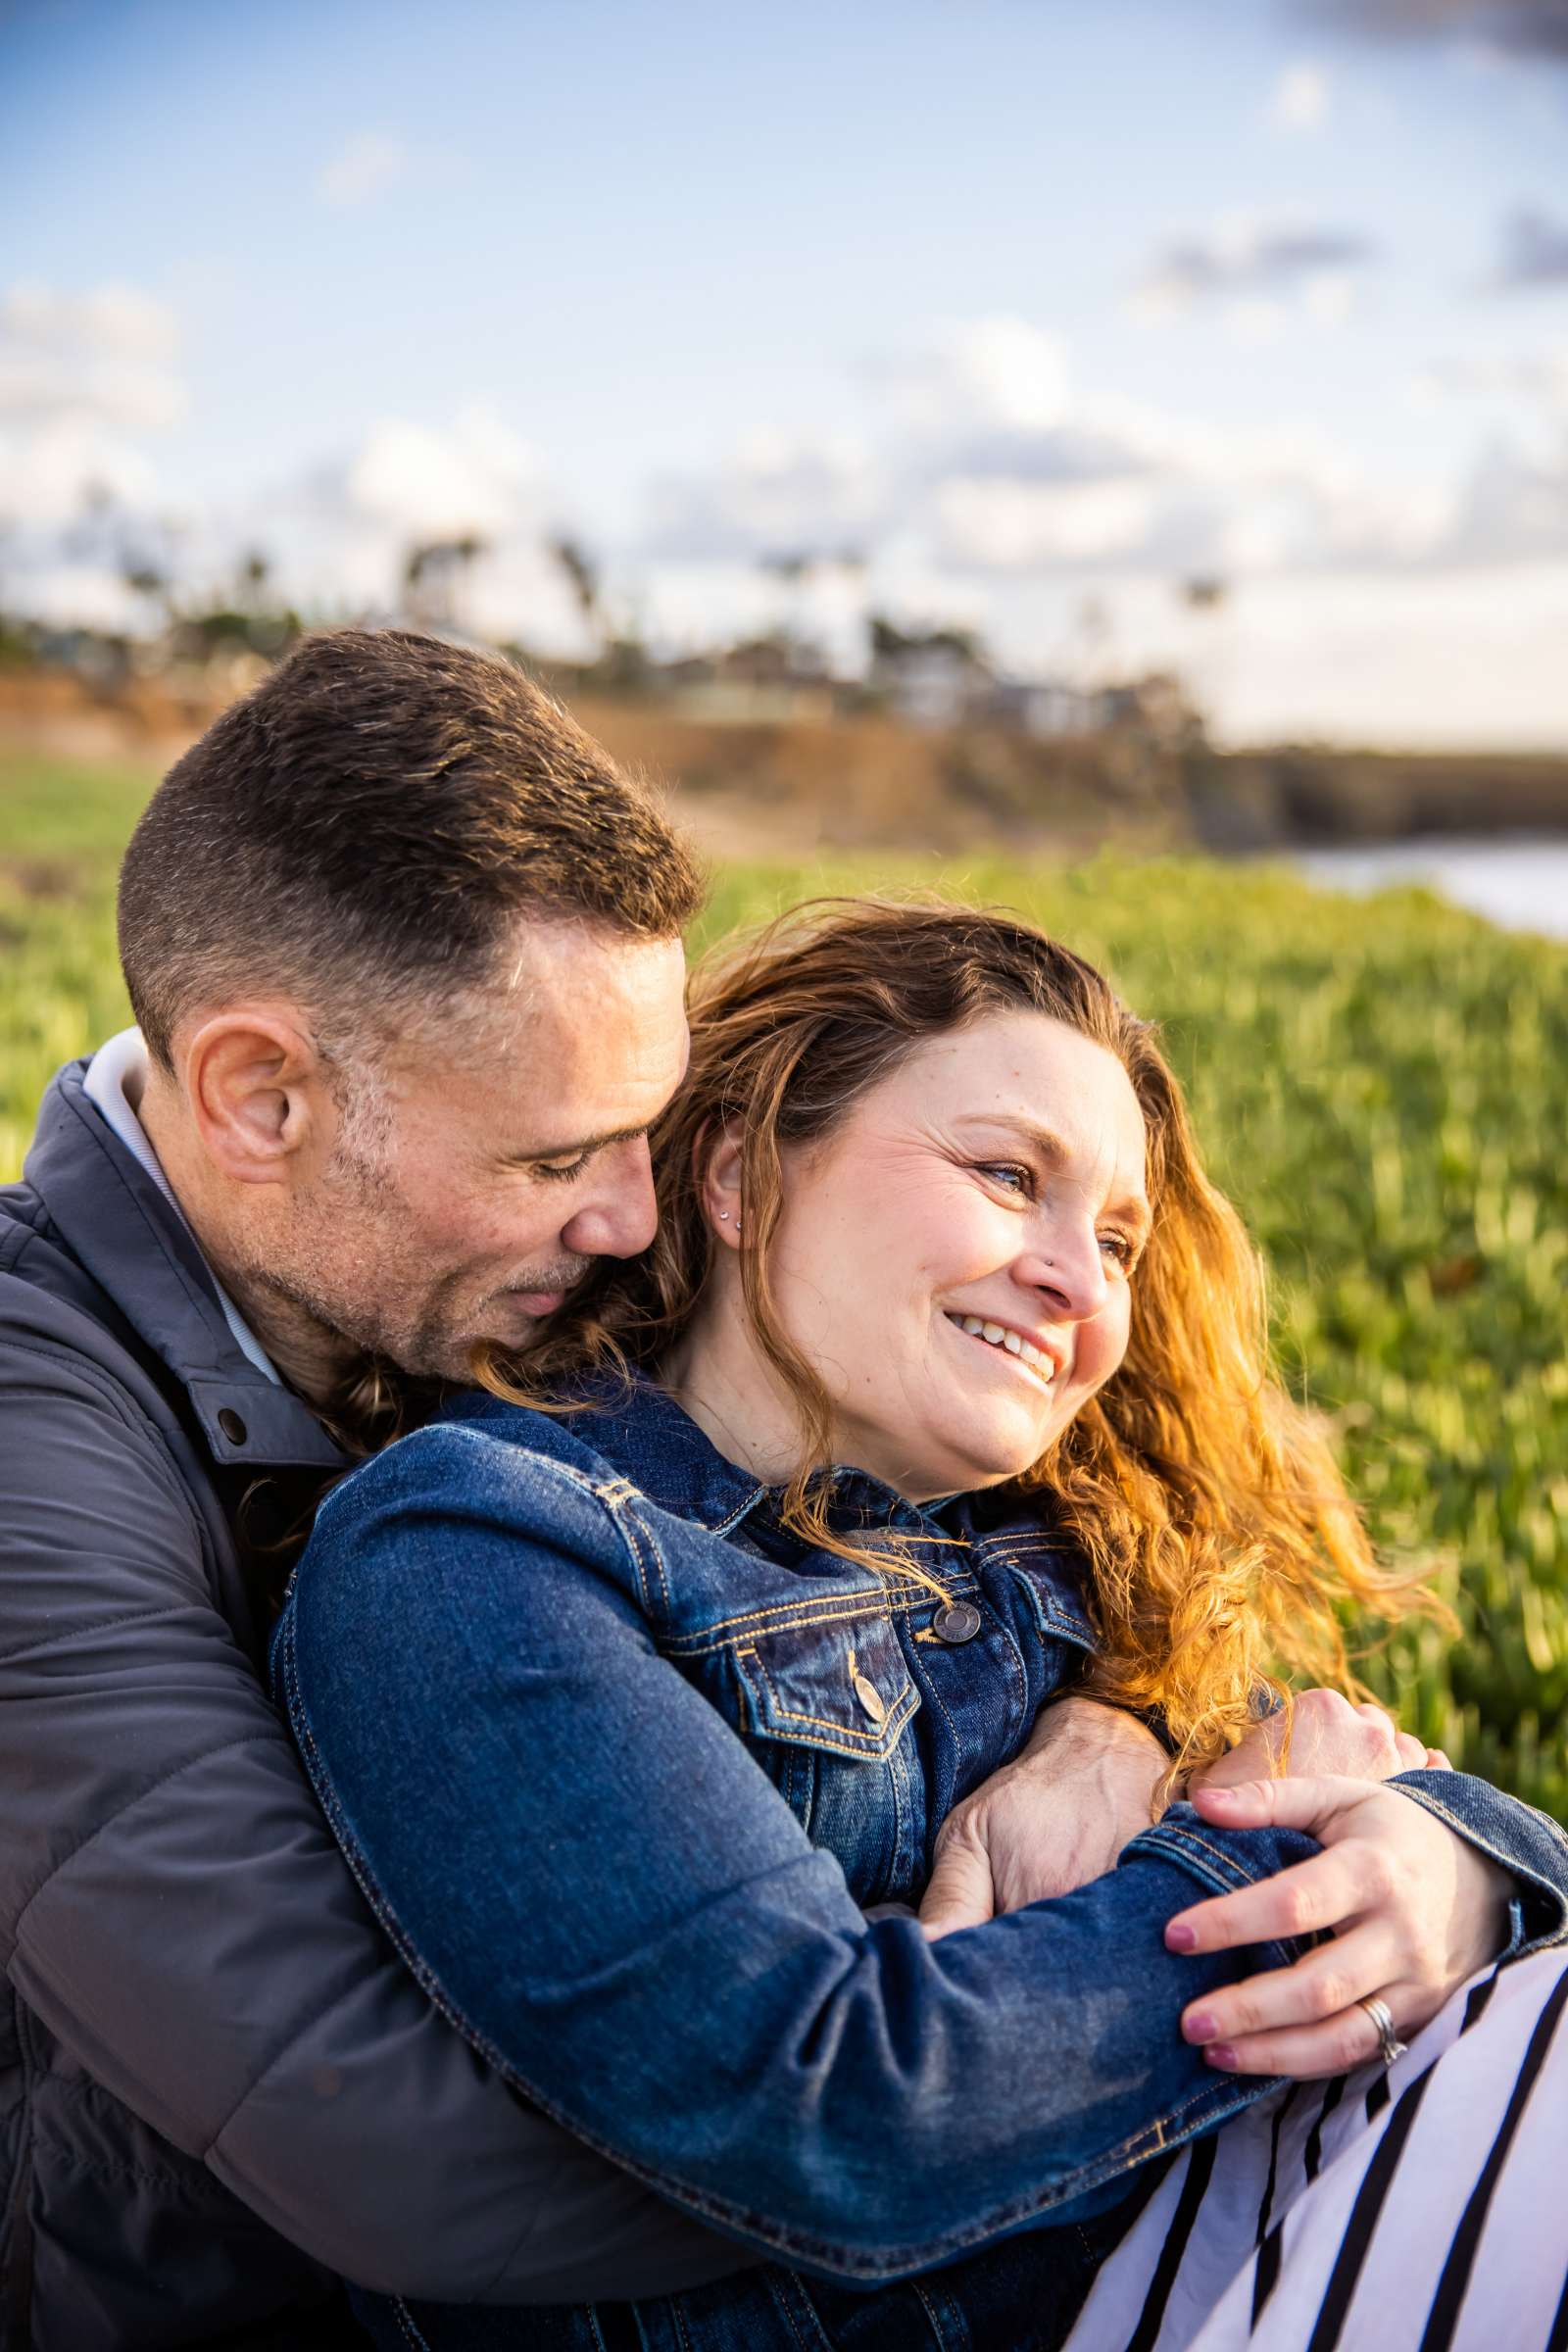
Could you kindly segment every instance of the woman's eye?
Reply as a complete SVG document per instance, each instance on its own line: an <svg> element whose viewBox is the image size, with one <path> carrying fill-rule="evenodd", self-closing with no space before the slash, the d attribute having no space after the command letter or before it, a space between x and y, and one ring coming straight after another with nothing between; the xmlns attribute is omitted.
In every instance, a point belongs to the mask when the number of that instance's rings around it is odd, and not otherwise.
<svg viewBox="0 0 1568 2352"><path fill-rule="evenodd" d="M1026 1167L1016 1163L977 1163L978 1171L1009 1189L1026 1196L1033 1195L1033 1173Z"/></svg>
<svg viewBox="0 0 1568 2352"><path fill-rule="evenodd" d="M1126 1236L1114 1233L1100 1236L1102 1249L1109 1251L1124 1270L1131 1270L1138 1252L1133 1243Z"/></svg>

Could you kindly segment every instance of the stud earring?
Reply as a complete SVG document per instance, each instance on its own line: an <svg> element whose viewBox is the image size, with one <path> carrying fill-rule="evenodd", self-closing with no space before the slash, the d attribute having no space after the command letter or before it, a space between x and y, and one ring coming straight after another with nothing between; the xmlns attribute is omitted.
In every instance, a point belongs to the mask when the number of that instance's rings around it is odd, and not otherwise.
<svg viewBox="0 0 1568 2352"><path fill-rule="evenodd" d="M730 1216L730 1212L726 1210L718 1212L719 1221L729 1221Z"/></svg>

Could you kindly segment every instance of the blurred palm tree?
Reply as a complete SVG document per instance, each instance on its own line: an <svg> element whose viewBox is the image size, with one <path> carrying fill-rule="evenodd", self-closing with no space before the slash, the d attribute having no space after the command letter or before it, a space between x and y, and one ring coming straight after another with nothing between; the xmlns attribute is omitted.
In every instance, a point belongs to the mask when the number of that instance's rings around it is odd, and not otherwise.
<svg viewBox="0 0 1568 2352"><path fill-rule="evenodd" d="M417 543L408 549L403 567L404 600L410 619L422 626L437 628L457 626L473 563L489 552L489 541L480 534L468 532Z"/></svg>
<svg viewBox="0 0 1568 2352"><path fill-rule="evenodd" d="M600 608L600 580L597 565L579 542L566 535L559 535L548 542L548 551L568 581L586 629L597 650L604 651L604 632Z"/></svg>

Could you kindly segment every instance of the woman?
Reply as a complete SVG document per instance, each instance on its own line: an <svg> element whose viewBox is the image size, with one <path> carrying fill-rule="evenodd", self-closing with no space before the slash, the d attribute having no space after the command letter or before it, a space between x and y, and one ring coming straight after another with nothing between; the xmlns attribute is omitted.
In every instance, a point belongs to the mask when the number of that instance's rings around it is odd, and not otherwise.
<svg viewBox="0 0 1568 2352"><path fill-rule="evenodd" d="M1016 919L947 907L844 906L792 919L698 986L691 1077L657 1140L663 1223L646 1260L600 1269L551 1327L537 1357L355 1475L324 1507L279 1630L275 1671L333 1827L409 1962L479 2051L578 2134L778 2262L665 2304L543 2313L378 2310L381 2341L724 2347L1060 2343L1091 2280L1183 2145L1250 2106L1278 2071L1326 2075L1431 2022L1478 1969L1562 1936L1568 1851L1540 1817L1446 1771L1399 1790L1328 1784L1308 1811L1327 1852L1252 1798L1214 1791L1141 1833L1107 1877L943 1941L865 1908L918 1900L949 1811L1026 1742L1043 1706L1070 1687L1158 1721L1178 1775L1251 1740L1273 1660L1340 1669L1334 1604L1382 1590L1327 1453L1266 1373L1259 1275L1234 1215L1201 1176L1176 1086L1152 1038L1089 967ZM1296 1920L1344 1930L1323 1956L1281 1932Z"/></svg>

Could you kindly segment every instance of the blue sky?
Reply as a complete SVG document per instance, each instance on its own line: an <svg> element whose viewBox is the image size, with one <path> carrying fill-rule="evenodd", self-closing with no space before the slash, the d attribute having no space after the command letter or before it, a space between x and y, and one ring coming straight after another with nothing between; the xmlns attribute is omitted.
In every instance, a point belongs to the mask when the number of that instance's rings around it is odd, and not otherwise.
<svg viewBox="0 0 1568 2352"><path fill-rule="evenodd" d="M1568 743L1568 693L1555 676L1568 606L1568 63L1559 8L1429 0L1430 30L1377 38L1390 0L1328 9L1309 0L994 0L651 6L254 0L13 0L0 17L0 596L54 611L115 605L111 536L168 544L184 573L218 578L242 545L263 544L295 593L342 611L386 604L409 538L472 527L492 546L470 582L475 623L564 646L578 623L542 541L568 529L603 564L609 608L670 645L785 616L853 663L867 607L976 623L1020 671L1181 661L1227 732ZM781 590L758 557L854 548L864 564ZM1222 614L1195 622L1177 591L1199 573L1230 584ZM114 532L80 526L86 480L114 487Z"/></svg>

